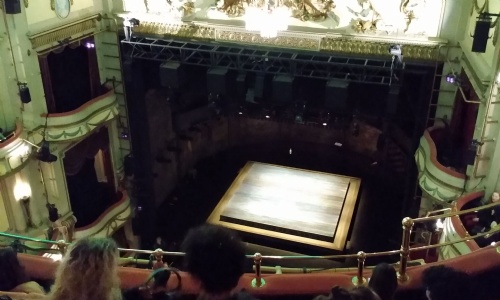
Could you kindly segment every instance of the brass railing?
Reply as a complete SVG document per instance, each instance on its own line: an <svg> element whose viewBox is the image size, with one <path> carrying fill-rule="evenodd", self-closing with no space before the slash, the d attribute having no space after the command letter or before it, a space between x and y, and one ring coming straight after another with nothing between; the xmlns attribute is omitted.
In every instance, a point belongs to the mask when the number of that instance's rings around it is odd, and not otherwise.
<svg viewBox="0 0 500 300"><path fill-rule="evenodd" d="M398 264L398 278L401 283L408 281L407 269L409 256L411 252L432 249L467 241L500 232L500 225L493 228L488 231L453 241L431 245L410 248L410 235L414 224L418 222L425 222L448 217L457 216L490 208L500 205L500 203L493 203L487 205L465 210L442 214L442 215L419 218L414 219L407 217L402 220L403 233L401 246L399 250L367 253L361 251L356 254L332 255L311 256L307 255L292 255L288 256L262 255L259 253L245 256L254 261L255 278L252 282L252 286L256 288L264 286L265 282L261 275L262 266L262 262L266 260L286 260L309 259L337 259L356 258L358 262L356 274L352 279L353 285L361 285L366 283L366 279L363 276L366 258L395 255L400 254L400 259ZM58 249L41 248L22 246L33 251L52 251L57 250L64 254L67 248L70 244L63 241L55 241L22 236L0 232L0 237L3 237L51 245L56 245ZM124 252L138 254L147 254L154 258L153 268L163 266L163 256L185 256L184 252L177 252L163 251L162 249L150 250L119 248L119 252ZM121 264L133 263L144 264L147 260L142 260L126 258L121 258Z"/></svg>

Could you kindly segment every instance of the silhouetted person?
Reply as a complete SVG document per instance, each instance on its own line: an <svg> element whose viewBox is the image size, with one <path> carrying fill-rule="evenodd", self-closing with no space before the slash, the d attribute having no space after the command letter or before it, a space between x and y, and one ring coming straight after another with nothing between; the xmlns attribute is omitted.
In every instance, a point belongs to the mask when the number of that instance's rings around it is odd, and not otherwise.
<svg viewBox="0 0 500 300"><path fill-rule="evenodd" d="M432 300L447 300L451 299L456 300L469 300L474 299L472 291L471 282L469 275L465 273L443 265L438 266L434 266L424 270L422 279L426 292L427 299Z"/></svg>
<svg viewBox="0 0 500 300"><path fill-rule="evenodd" d="M252 296L242 291L235 290L240 278L244 274L245 252L242 243L238 236L230 230L220 226L206 224L189 231L184 240L182 245L182 249L185 253L184 261L187 271L192 275L194 279L200 282L201 291L198 300L219 299L217 300L229 299L233 300L254 299Z"/></svg>
<svg viewBox="0 0 500 300"><path fill-rule="evenodd" d="M330 295L326 296L322 295L316 297L312 300L381 300L379 296L375 292L369 288L364 286L359 286L354 288L350 290L337 286L332 288Z"/></svg>
<svg viewBox="0 0 500 300"><path fill-rule="evenodd" d="M397 275L394 267L386 263L380 263L375 267L369 280L368 286L377 293L381 300L389 300L393 299L394 294L398 286Z"/></svg>

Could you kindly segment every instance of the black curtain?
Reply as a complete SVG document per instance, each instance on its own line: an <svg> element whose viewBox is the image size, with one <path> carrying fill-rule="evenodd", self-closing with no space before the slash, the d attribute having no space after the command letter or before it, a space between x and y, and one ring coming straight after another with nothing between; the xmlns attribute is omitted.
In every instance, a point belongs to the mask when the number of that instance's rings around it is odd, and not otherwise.
<svg viewBox="0 0 500 300"><path fill-rule="evenodd" d="M93 38L89 38L77 43L71 44L65 47L52 52L45 57L40 58L40 65L44 81L44 86L49 113L58 113L67 112L75 109L92 99L102 94L100 87L100 82L97 59Z"/></svg>

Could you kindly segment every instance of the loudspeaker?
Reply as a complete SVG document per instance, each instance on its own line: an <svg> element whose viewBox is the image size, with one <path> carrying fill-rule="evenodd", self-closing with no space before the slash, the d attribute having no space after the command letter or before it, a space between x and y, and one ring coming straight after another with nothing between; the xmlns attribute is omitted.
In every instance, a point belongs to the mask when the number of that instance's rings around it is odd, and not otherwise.
<svg viewBox="0 0 500 300"><path fill-rule="evenodd" d="M186 77L184 70L183 65L177 62L168 62L160 65L160 82L163 87L170 87L176 89L180 88L185 82Z"/></svg>
<svg viewBox="0 0 500 300"><path fill-rule="evenodd" d="M245 96L247 92L247 87L246 80L247 78L246 73L239 73L236 79L236 90L237 96L241 97L245 97Z"/></svg>
<svg viewBox="0 0 500 300"><path fill-rule="evenodd" d="M134 159L132 154L129 154L124 157L124 172L127 177L134 175Z"/></svg>
<svg viewBox="0 0 500 300"><path fill-rule="evenodd" d="M133 70L134 64L133 60L127 60L122 63L123 74L125 82L129 83L133 82L134 77L133 74L134 74Z"/></svg>
<svg viewBox="0 0 500 300"><path fill-rule="evenodd" d="M5 0L5 10L6 14L17 14L21 13L21 1L19 0Z"/></svg>
<svg viewBox="0 0 500 300"><path fill-rule="evenodd" d="M391 85L387 96L386 103L386 113L392 115L397 113L398 102L399 100L400 86Z"/></svg>
<svg viewBox="0 0 500 300"><path fill-rule="evenodd" d="M472 52L485 53L487 46L488 38L490 27L492 21L491 17L481 16L477 19L473 38L472 51Z"/></svg>
<svg viewBox="0 0 500 300"><path fill-rule="evenodd" d="M287 75L276 75L273 79L273 91L272 89L273 101L282 103L292 101L293 97L293 87L294 77Z"/></svg>
<svg viewBox="0 0 500 300"><path fill-rule="evenodd" d="M227 95L228 79L228 74L229 70L224 68L212 68L207 71L207 86L208 92L214 95Z"/></svg>
<svg viewBox="0 0 500 300"><path fill-rule="evenodd" d="M263 98L264 90L265 75L263 74L257 74L255 79L254 92L254 97L259 98Z"/></svg>
<svg viewBox="0 0 500 300"><path fill-rule="evenodd" d="M466 151L464 157L465 163L468 165L474 165L476 159L477 151L477 146L475 145L471 145Z"/></svg>
<svg viewBox="0 0 500 300"><path fill-rule="evenodd" d="M334 112L345 112L347 109L347 105L348 91L349 81L331 80L327 82L325 89L325 107L328 109L334 110Z"/></svg>

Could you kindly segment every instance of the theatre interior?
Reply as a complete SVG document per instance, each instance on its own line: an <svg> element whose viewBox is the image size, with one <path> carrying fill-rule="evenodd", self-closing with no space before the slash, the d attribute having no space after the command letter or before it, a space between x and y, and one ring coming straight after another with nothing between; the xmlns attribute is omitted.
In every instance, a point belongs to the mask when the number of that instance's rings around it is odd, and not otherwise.
<svg viewBox="0 0 500 300"><path fill-rule="evenodd" d="M204 223L217 224L234 230L243 239L249 265L238 285L262 299L311 299L313 295L327 294L334 284L347 287L366 284L374 265L384 261L398 271L399 291L407 293L422 286L421 273L432 265L445 265L474 274L500 270L500 226L496 223L480 231L474 230L477 214L500 205L493 195L500 190L500 1L494 0L195 0L0 0L0 247L14 247L25 269L36 278L49 280L70 243L89 236L113 238L119 244L122 287L138 286L149 276L152 260L163 261L180 269L183 293L198 293L188 273L182 271L181 243L189 229ZM157 237L161 237L160 252L156 251Z"/></svg>

